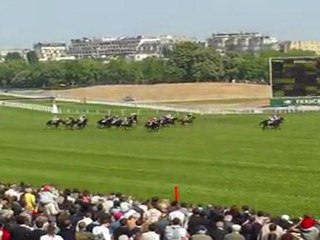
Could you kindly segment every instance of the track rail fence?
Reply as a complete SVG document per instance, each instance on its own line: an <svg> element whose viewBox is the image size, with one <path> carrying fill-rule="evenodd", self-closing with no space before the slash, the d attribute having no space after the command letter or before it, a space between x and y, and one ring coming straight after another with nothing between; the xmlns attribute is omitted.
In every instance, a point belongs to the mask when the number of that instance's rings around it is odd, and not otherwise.
<svg viewBox="0 0 320 240"><path fill-rule="evenodd" d="M300 106L278 107L256 108L217 108L203 109L183 108L160 105L145 104L133 103L113 102L107 101L93 101L87 100L86 104L102 105L109 106L123 107L124 108L119 110L121 115L124 115L129 112L128 108L135 108L138 113L143 110L155 110L157 114L160 111L174 112L178 114L183 113L191 113L203 115L226 114L254 114L277 113L290 113L299 112L316 111L320 111L320 106ZM0 100L0 106L18 108L39 111L48 112L52 112L52 107L39 104L32 104L20 102L18 98L17 101L7 100ZM64 114L79 114L83 113L90 114L95 114L99 115L104 114L109 114L116 110L104 110L98 109L94 110L90 109L69 109L66 107L59 107L58 105L59 109L59 113ZM43 98L50 99L50 97L36 96L29 96L17 94L1 93L3 95L20 98L36 99ZM59 102L83 103L83 101L78 99L59 98L55 98L55 102Z"/></svg>

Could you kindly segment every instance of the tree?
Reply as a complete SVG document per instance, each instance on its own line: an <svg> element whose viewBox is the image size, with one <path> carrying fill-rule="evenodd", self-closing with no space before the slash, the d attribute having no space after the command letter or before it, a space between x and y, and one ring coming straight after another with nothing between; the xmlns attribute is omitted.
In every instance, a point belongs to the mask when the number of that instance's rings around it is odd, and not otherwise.
<svg viewBox="0 0 320 240"><path fill-rule="evenodd" d="M38 62L39 62L39 60L35 52L36 51L29 51L27 54L27 60L29 64L34 64Z"/></svg>
<svg viewBox="0 0 320 240"><path fill-rule="evenodd" d="M221 57L214 49L201 47L194 51L193 55L192 74L192 78L196 80L197 81L207 81L218 80L223 74L223 68L222 59Z"/></svg>
<svg viewBox="0 0 320 240"><path fill-rule="evenodd" d="M24 60L19 52L10 52L12 53L8 53L5 58L5 60L6 62L11 61L17 61L22 60L20 61Z"/></svg>
<svg viewBox="0 0 320 240"><path fill-rule="evenodd" d="M245 61L242 55L238 53L234 52L228 52L222 57L223 59L224 77L224 78L229 80L238 79L239 75L239 72L241 64Z"/></svg>
<svg viewBox="0 0 320 240"><path fill-rule="evenodd" d="M192 66L194 62L194 57L193 55L196 50L200 48L197 44L189 42L184 42L186 43L177 44L174 50L173 51L170 59L170 63L181 71L182 75L182 76L181 80L186 81L191 81L193 77L192 74Z"/></svg>

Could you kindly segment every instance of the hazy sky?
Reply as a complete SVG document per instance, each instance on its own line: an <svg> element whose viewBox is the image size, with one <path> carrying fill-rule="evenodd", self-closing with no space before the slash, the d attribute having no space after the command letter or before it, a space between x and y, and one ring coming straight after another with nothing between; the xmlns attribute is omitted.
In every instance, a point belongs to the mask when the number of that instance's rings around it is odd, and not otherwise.
<svg viewBox="0 0 320 240"><path fill-rule="evenodd" d="M301 39L320 40L320 0L193 0L58 0L0 0L0 48L9 47L31 47L34 42L41 41L67 41L72 38L87 36L105 36L140 35L174 34L195 36L204 39L214 32L220 31L256 31L273 35L282 40L295 39Z"/></svg>

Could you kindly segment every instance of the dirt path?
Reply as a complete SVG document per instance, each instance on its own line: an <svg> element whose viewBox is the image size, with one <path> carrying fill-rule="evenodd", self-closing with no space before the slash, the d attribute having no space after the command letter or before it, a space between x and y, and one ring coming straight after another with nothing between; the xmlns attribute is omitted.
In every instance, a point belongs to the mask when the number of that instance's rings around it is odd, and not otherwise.
<svg viewBox="0 0 320 240"><path fill-rule="evenodd" d="M87 98L85 99L100 100L121 101L126 97L131 97L137 102L190 102L218 100L224 100L231 99L237 102L237 99L254 99L255 101L258 99L264 99L263 104L270 95L270 87L265 85L242 84L232 83L186 83L184 84L168 84L146 85L122 85L102 86L98 86L67 90L57 91L53 92L61 97L75 98L80 99Z"/></svg>

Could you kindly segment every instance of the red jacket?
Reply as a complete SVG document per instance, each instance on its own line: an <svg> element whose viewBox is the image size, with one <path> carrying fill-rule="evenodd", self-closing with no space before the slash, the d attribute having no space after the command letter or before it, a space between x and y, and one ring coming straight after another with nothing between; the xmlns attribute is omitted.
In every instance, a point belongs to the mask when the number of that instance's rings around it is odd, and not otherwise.
<svg viewBox="0 0 320 240"><path fill-rule="evenodd" d="M9 240L11 239L10 232L2 227L0 227L0 240Z"/></svg>

